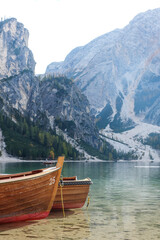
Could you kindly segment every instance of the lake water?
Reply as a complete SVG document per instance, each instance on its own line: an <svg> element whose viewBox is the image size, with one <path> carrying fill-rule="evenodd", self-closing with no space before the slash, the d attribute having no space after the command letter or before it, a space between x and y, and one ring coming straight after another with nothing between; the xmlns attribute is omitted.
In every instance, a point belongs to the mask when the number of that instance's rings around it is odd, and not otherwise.
<svg viewBox="0 0 160 240"><path fill-rule="evenodd" d="M65 211L66 215L64 219L62 212L52 212L48 218L37 221L16 223L6 224L0 225L0 239L7 240L14 239L18 240L29 239L54 239L73 240L71 239L84 240L99 240L103 239L114 240L153 240L160 239L160 163L126 162L118 162L114 163L108 162L68 162L64 164L63 172L63 176L71 176L76 175L80 179L87 177L91 178L93 182L90 189L90 204L87 210L86 205L81 209ZM1 173L11 173L35 169L44 167L43 163L25 162L9 163L0 163L0 169Z"/></svg>

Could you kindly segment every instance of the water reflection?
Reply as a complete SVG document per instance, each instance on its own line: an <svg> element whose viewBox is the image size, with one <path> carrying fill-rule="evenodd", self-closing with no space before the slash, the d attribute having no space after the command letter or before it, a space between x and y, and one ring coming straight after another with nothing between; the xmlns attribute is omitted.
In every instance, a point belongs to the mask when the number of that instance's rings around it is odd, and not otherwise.
<svg viewBox="0 0 160 240"><path fill-rule="evenodd" d="M14 173L23 172L27 171L32 170L43 168L47 167L41 162L23 162L17 161L19 162L0 162L0 173L5 173L10 174Z"/></svg>

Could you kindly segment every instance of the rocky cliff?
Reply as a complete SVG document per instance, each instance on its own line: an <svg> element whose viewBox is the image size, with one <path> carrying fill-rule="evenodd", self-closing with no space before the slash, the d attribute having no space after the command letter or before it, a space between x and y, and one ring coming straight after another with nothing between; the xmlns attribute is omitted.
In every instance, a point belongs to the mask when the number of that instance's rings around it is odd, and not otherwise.
<svg viewBox="0 0 160 240"><path fill-rule="evenodd" d="M12 18L13 19L8 19L4 21L0 22L0 79L7 78L16 75L25 70L29 70L34 71L35 67L35 62L33 58L33 54L32 53L28 47L28 40L29 34L28 30L24 28L23 24L19 23L16 19Z"/></svg>
<svg viewBox="0 0 160 240"><path fill-rule="evenodd" d="M142 121L158 125L160 125L160 103L160 24L160 9L154 9L138 15L123 29L117 29L112 32L103 35L92 41L86 45L75 49L70 53L69 53L64 62L58 63L51 63L46 70L47 73L59 73L64 74L69 77L73 78L76 83L87 97L91 105L92 111L97 117L99 128L105 128L108 124L114 131L119 131L134 127L137 124Z"/></svg>
<svg viewBox="0 0 160 240"><path fill-rule="evenodd" d="M72 81L64 77L45 76L43 79L40 77L36 77L34 73L35 67L35 62L32 53L28 47L28 39L29 35L28 31L24 28L23 24L19 23L16 19L12 18L13 19L8 19L0 23L0 105L1 113L8 115L15 123L14 112L16 111L24 116L29 117L33 122L37 122L46 129L52 128L53 130L57 126L63 130L66 133L76 140L83 141L94 147L98 147L99 141L98 129L95 126L93 117L90 114L90 107L87 99L78 89Z"/></svg>
<svg viewBox="0 0 160 240"><path fill-rule="evenodd" d="M80 91L76 86L73 81L63 76L56 77L52 75L47 75L39 81L39 85L38 94L31 99L28 108L28 110L32 119L39 119L39 121L43 121L43 115L48 119L49 123L48 123L51 128L55 128L57 126L74 139L78 141L82 140L87 143L88 143L97 148L99 144L99 135L98 130L95 126L95 121L94 117L90 115L90 108L89 103L87 99Z"/></svg>

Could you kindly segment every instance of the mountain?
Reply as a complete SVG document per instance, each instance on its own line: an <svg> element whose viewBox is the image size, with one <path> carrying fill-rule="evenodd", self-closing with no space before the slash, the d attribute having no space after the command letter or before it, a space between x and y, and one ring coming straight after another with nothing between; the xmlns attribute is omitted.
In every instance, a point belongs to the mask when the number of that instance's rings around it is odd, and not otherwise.
<svg viewBox="0 0 160 240"><path fill-rule="evenodd" d="M118 29L97 38L86 45L75 49L67 56L64 62L52 63L47 67L46 74L39 76L35 76L35 61L32 53L28 47L28 40L29 34L22 24L13 18L0 22L0 123L2 134L5 138L7 152L26 158L35 156L44 158L49 151L56 150L56 155L60 153L74 159L78 157L77 150L83 154L85 149L91 155L104 159L158 159L159 155L160 123L159 105L160 91L160 27L159 23L160 17L160 8L137 15L124 29ZM74 150L67 142L76 148Z"/></svg>
<svg viewBox="0 0 160 240"><path fill-rule="evenodd" d="M98 130L95 124L95 118L90 113L90 107L87 98L82 94L73 81L63 76L54 76L47 75L43 77L41 76L35 76L35 61L32 53L28 46L28 40L29 34L28 30L24 28L23 24L19 23L16 19L13 18L0 22L0 114L1 112L0 120L8 140L9 139L7 134L9 134L5 126L5 121L10 128L11 126L11 131L17 129L18 134L24 134L22 141L29 138L29 131L32 136L31 130L26 130L30 127L36 131L35 123L37 126L37 138L41 138L41 135L45 135L43 131L53 131L58 133L58 129L79 143L83 142L90 146L98 149L100 142ZM17 138L21 136L16 134ZM31 142L30 146L34 145ZM10 141L14 141L12 138Z"/></svg>
<svg viewBox="0 0 160 240"><path fill-rule="evenodd" d="M28 103L37 85L37 81L34 74L35 66L35 61L33 55L31 51L28 47L28 42L29 34L28 30L24 28L23 24L19 23L15 18L11 18L4 21L0 22L0 93L1 101L3 101L3 105L1 107L4 112L8 113L11 108L17 109L19 111L23 114L28 112Z"/></svg>
<svg viewBox="0 0 160 240"><path fill-rule="evenodd" d="M44 121L44 115L47 118L49 127L54 128L57 126L64 131L75 140L82 140L87 143L94 147L98 148L99 142L99 135L98 130L95 125L95 121L94 117L90 115L90 108L89 103L87 99L79 90L73 81L63 76L59 77L53 76L46 76L40 80L39 85L38 94L35 95L31 101L28 107L29 114L31 119L35 120Z"/></svg>
<svg viewBox="0 0 160 240"><path fill-rule="evenodd" d="M2 79L10 77L18 74L23 71L28 70L34 71L35 67L35 62L33 58L33 55L31 51L28 47L28 42L29 34L28 30L24 27L22 23L17 22L17 20L13 18L0 22L0 79Z"/></svg>
<svg viewBox="0 0 160 240"><path fill-rule="evenodd" d="M52 63L46 68L46 73L63 74L70 78L74 79L76 84L87 97L91 106L92 113L97 117L97 126L101 129L109 126L113 131L118 132L134 128L138 123L145 122L160 126L160 23L160 9L154 9L137 15L127 26L122 29L118 29L100 36L84 46L78 47L70 52L63 62L57 63Z"/></svg>

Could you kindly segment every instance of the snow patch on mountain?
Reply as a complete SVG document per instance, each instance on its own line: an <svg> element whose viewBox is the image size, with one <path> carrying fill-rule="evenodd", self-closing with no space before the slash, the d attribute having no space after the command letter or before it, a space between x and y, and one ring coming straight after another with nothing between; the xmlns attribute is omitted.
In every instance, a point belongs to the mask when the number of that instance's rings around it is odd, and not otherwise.
<svg viewBox="0 0 160 240"><path fill-rule="evenodd" d="M83 154L83 159L84 159L88 161L104 161L102 160L97 158L97 157L89 155L77 142L77 141L69 136L67 136L69 135L60 129L61 128L56 127L56 134L60 136L63 136L64 140L70 144L73 146L71 147L74 147L78 152Z"/></svg>
<svg viewBox="0 0 160 240"><path fill-rule="evenodd" d="M159 133L160 135L160 127L155 125L150 124L141 122L138 122L140 123L136 125L136 127L130 130L120 133L114 133L109 127L105 128L107 129L101 130L101 135L103 139L104 139L112 145L117 151L126 153L129 152L134 152L134 154L138 156L138 158L142 160L149 161L154 158L154 161L159 161L160 152L157 151L152 148L148 145L144 145L141 141L145 139L152 133Z"/></svg>

